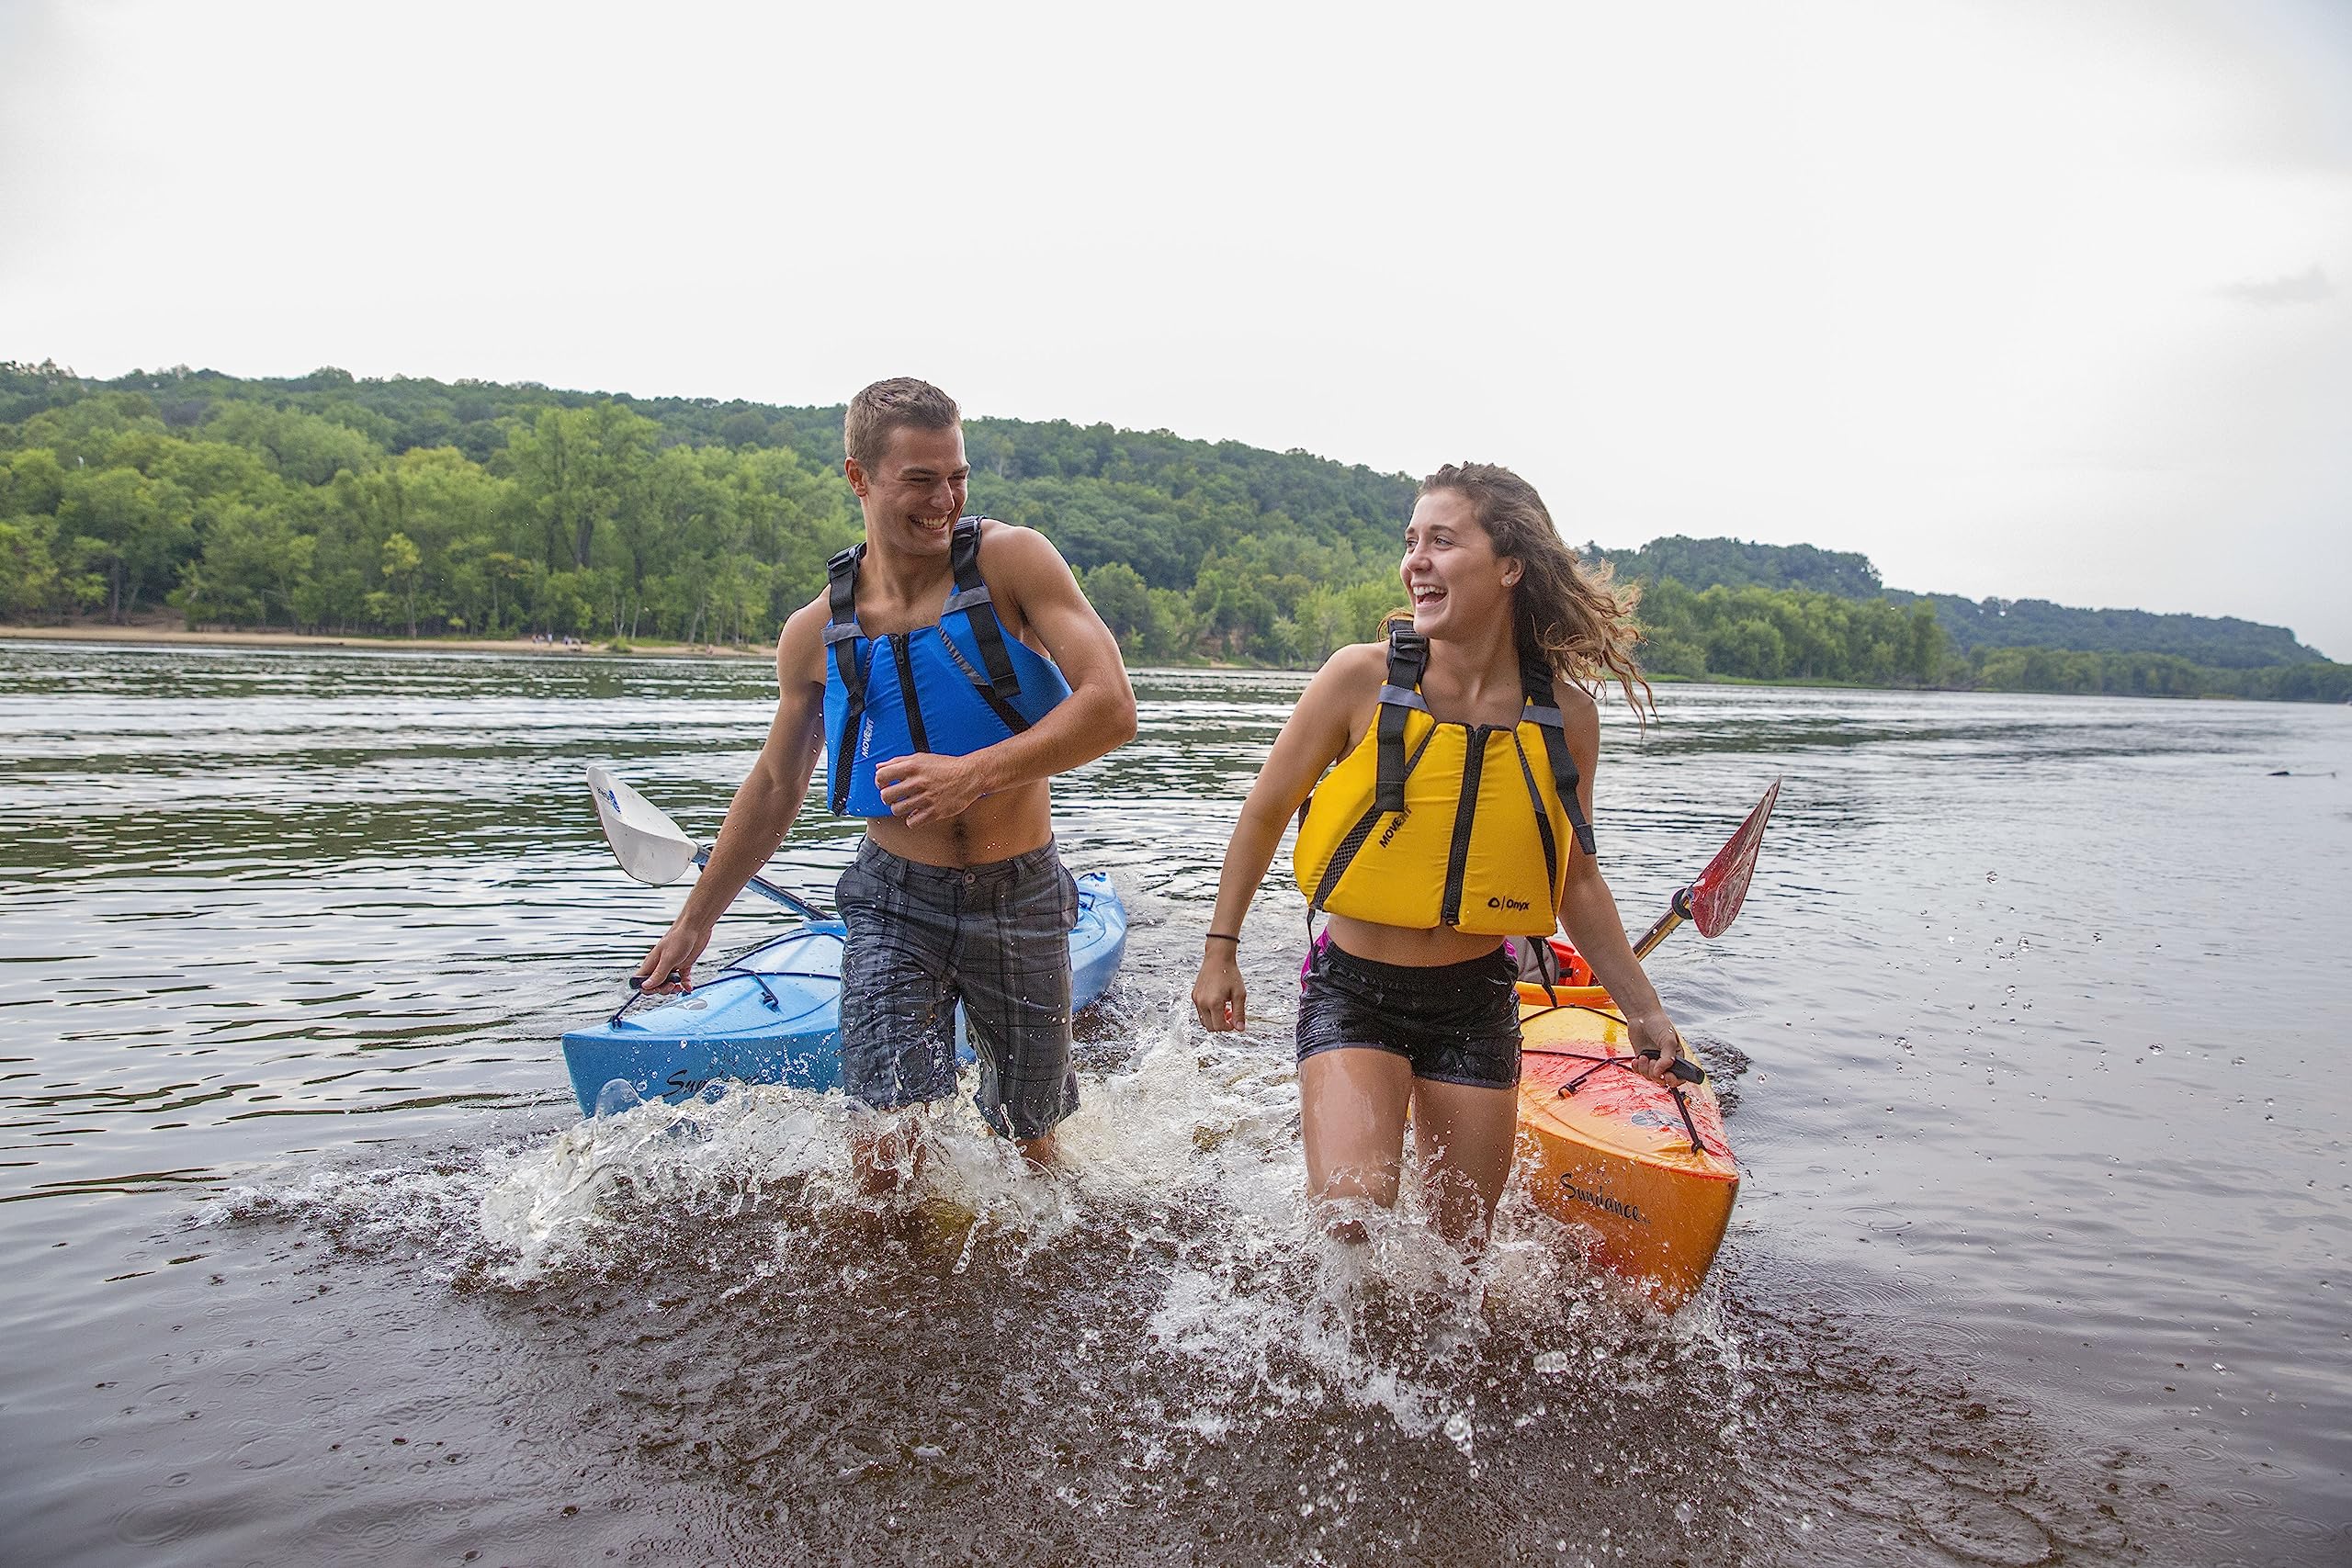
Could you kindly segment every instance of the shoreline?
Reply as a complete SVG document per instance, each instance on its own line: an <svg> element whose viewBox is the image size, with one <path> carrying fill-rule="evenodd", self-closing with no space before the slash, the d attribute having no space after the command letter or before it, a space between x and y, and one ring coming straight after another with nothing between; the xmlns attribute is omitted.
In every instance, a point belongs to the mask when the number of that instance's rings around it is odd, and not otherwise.
<svg viewBox="0 0 2352 1568"><path fill-rule="evenodd" d="M298 651L380 652L410 654L448 653L533 658L683 659L773 661L773 648L636 642L616 649L610 640L583 642L571 647L517 638L406 637L221 629L189 630L157 619L125 626L89 621L61 626L0 625L0 642L109 644L148 648L177 646ZM2235 693L2063 693L2029 688L1887 685L1819 678L1763 679L1712 675L1698 679L1661 673L1648 678L1653 686L1713 685L1771 689L1804 689L1983 694L2101 696L2157 701L2297 701L2252 697ZM1312 674L1311 669L1207 660L1196 663L1142 667L1179 672L1227 671L1265 673Z"/></svg>
<svg viewBox="0 0 2352 1568"><path fill-rule="evenodd" d="M483 653L540 657L684 658L772 660L772 649L659 643L631 644L617 650L608 642L584 642L572 647L514 638L406 637L311 634L281 631L195 630L155 625L77 624L63 626L28 626L0 624L0 640L361 651Z"/></svg>

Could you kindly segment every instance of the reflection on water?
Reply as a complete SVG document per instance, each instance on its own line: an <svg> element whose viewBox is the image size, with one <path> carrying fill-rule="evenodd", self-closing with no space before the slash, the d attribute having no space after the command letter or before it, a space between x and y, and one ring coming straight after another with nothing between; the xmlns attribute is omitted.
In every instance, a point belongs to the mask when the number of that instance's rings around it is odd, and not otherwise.
<svg viewBox="0 0 2352 1568"><path fill-rule="evenodd" d="M2341 922L2316 917L2352 872L2352 727L2337 709L1678 688L1646 733L1611 709L1599 788L1605 864L1634 919L1704 861L1774 773L1789 779L1742 923L1714 945L1682 935L1652 964L1664 995L1722 1081L1748 1179L1716 1278L1691 1310L1657 1321L1583 1270L1571 1236L1512 1195L1487 1255L1465 1264L1403 1214L1364 1252L1335 1251L1303 1224L1287 1020L1304 910L1278 875L1247 929L1255 1030L1209 1041L1182 1007L1227 827L1299 677L1147 672L1139 739L1057 789L1072 863L1111 869L1136 916L1125 977L1081 1033L1085 1097L1063 1179L1027 1179L963 1106L935 1115L924 1184L881 1209L849 1195L843 1105L769 1089L578 1124L552 1045L563 1024L604 1009L678 897L622 880L597 842L580 768L603 759L706 832L758 742L772 689L759 664L0 648L6 1122L0 1241L15 1288L0 1355L19 1551L51 1562L337 1560L973 1561L2340 1561L2346 1552L2346 1092L2332 1076ZM822 895L855 839L822 818L795 830L776 871ZM718 939L741 946L770 928L749 908Z"/></svg>

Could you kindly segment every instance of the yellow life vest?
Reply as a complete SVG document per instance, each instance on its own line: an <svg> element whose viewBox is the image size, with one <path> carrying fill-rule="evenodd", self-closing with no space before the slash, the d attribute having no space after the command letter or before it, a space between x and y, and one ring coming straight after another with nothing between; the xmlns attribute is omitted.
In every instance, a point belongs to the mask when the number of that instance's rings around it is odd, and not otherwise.
<svg viewBox="0 0 2352 1568"><path fill-rule="evenodd" d="M1564 842L1570 833L1588 855L1595 844L1577 799L1578 772L1569 753L1548 670L1532 664L1522 673L1524 708L1515 726L1483 726L1435 720L1419 689L1428 653L1427 638L1400 625L1391 630L1387 677L1375 722L1362 742L1326 774L1306 806L1294 848L1294 875L1313 908L1408 930L1447 926L1472 934L1548 936L1555 931L1569 863Z"/></svg>

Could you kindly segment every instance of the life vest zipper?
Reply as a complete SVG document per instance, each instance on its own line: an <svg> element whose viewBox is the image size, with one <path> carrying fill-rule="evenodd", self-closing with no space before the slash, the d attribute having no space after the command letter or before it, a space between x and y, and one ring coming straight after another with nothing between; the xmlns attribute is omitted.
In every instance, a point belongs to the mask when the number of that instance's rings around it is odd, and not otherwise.
<svg viewBox="0 0 2352 1568"><path fill-rule="evenodd" d="M1468 727L1466 749L1448 861L1441 921L1448 927L1458 926L1466 872L1466 862L1486 751L1487 738L1501 727L1475 725Z"/></svg>
<svg viewBox="0 0 2352 1568"><path fill-rule="evenodd" d="M891 648L899 675L899 685L905 706L912 749L917 752L929 752L931 749L917 694L915 678L910 650L911 633L886 634L885 639Z"/></svg>

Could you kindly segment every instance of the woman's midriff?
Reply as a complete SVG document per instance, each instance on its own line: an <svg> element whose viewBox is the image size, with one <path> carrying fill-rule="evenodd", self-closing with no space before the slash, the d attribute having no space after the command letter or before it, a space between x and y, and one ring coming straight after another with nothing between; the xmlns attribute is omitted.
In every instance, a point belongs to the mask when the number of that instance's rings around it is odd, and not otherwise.
<svg viewBox="0 0 2352 1568"><path fill-rule="evenodd" d="M1470 961L1497 950L1503 939L1491 935L1466 934L1449 927L1416 930L1385 925L1334 914L1329 917L1329 934L1345 953L1374 962L1402 966L1430 967Z"/></svg>

